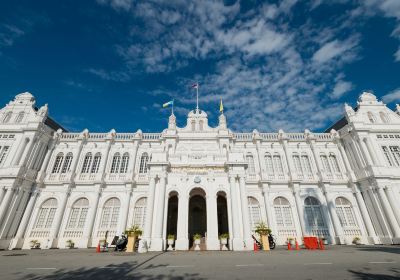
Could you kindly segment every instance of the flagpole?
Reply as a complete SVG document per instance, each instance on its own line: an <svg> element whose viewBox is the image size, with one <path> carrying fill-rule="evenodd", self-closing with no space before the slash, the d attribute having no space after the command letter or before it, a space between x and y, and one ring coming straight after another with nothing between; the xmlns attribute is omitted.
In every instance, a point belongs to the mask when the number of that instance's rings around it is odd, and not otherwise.
<svg viewBox="0 0 400 280"><path fill-rule="evenodd" d="M174 115L174 100L173 98L172 107L171 115Z"/></svg>
<svg viewBox="0 0 400 280"><path fill-rule="evenodd" d="M198 94L199 84L197 81L196 94L197 92L196 97L196 111L200 110L199 109L198 104Z"/></svg>

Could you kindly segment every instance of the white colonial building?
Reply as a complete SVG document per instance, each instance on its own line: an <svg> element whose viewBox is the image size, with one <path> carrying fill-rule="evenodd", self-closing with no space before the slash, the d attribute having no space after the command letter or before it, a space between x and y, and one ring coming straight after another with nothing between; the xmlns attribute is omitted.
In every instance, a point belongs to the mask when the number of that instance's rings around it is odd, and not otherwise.
<svg viewBox="0 0 400 280"><path fill-rule="evenodd" d="M203 237L203 249L220 250L218 234L229 233L229 249L234 250L251 250L253 246L252 235L256 225L262 221L267 223L277 238L278 244L283 244L288 237L318 236L325 237L331 244L350 244L357 235L364 244L400 244L400 112L391 111L371 93L362 93L355 110L345 104L345 116L324 133L313 133L306 129L304 133L262 133L255 130L251 133L236 133L227 128L225 116L220 114L218 127L210 127L205 111L196 110L189 112L186 127L177 128L174 114L169 117L168 127L160 133L117 133L113 130L107 133L91 133L86 130L79 133L67 132L49 117L47 105L37 110L34 97L29 93L21 93L0 111L0 249L29 248L30 240L38 240L43 248L66 248L66 240L73 240L79 248L94 247L108 233L109 242L134 224L143 229L142 241L147 241L148 250L158 251L166 249L166 236L173 233L176 238L175 250L188 250L192 245L192 235L199 232Z"/></svg>

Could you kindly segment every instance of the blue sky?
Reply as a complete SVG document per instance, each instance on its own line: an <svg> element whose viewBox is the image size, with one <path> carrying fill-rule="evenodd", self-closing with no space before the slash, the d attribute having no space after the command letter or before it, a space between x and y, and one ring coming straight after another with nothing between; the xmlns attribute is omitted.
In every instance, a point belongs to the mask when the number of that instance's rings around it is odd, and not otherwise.
<svg viewBox="0 0 400 280"><path fill-rule="evenodd" d="M162 1L112 0L82 1L0 1L0 104L5 104L18 93L28 91L35 95L39 106L48 102L51 116L70 131L108 131L113 128L120 132L145 131L160 131L166 127L169 110L160 108L162 103L175 99L175 112L180 126L185 125L187 112L195 107L195 92L189 88L193 81L200 82L200 108L207 111L211 126L217 123L219 99L223 98L229 127L236 131L251 131L255 129L271 133L281 128L287 131L322 131L342 115L344 101L355 106L358 95L364 90L371 90L391 108L400 101L400 0L343 0L221 1L204 0L200 1L176 0Z"/></svg>

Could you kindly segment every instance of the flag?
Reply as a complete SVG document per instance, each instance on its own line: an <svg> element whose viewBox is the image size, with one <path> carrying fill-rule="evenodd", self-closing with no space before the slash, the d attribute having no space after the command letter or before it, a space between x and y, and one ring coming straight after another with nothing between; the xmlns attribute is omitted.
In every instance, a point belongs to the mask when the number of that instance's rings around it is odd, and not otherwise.
<svg viewBox="0 0 400 280"><path fill-rule="evenodd" d="M199 87L199 85L200 84L196 83L192 85L191 88L196 89L200 88Z"/></svg>
<svg viewBox="0 0 400 280"><path fill-rule="evenodd" d="M163 104L162 107L165 108L171 105L173 105L174 101L173 100L168 102Z"/></svg>
<svg viewBox="0 0 400 280"><path fill-rule="evenodd" d="M222 99L221 97L220 104L220 108L219 109L220 113L223 113L224 107L223 109L223 104Z"/></svg>

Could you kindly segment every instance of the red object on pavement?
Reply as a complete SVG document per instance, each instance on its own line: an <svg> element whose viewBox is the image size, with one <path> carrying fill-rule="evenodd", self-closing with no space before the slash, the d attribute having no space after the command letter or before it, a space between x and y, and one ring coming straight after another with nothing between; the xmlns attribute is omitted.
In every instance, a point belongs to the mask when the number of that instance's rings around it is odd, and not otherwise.
<svg viewBox="0 0 400 280"><path fill-rule="evenodd" d="M254 244L253 247L254 251L258 251L259 249L257 244L254 240Z"/></svg>
<svg viewBox="0 0 400 280"><path fill-rule="evenodd" d="M304 239L304 244L306 249L318 249L319 247L318 241L317 237L306 237L302 238Z"/></svg>
<svg viewBox="0 0 400 280"><path fill-rule="evenodd" d="M100 253L100 244L99 242L96 248L96 253Z"/></svg>
<svg viewBox="0 0 400 280"><path fill-rule="evenodd" d="M288 239L287 246L288 250L292 250L291 245Z"/></svg>
<svg viewBox="0 0 400 280"><path fill-rule="evenodd" d="M321 237L319 240L319 249L321 250L325 250L324 245L323 239Z"/></svg>
<svg viewBox="0 0 400 280"><path fill-rule="evenodd" d="M300 249L297 239L295 241L295 250L300 250Z"/></svg>

